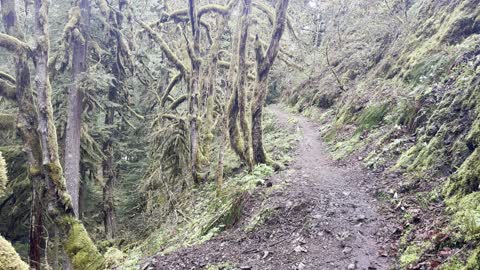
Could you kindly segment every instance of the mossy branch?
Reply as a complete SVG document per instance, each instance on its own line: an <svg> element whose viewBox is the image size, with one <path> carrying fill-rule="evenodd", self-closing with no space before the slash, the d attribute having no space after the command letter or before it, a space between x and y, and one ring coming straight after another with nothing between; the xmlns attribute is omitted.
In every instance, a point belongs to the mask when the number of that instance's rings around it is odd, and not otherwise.
<svg viewBox="0 0 480 270"><path fill-rule="evenodd" d="M7 73L0 71L0 79L6 80L7 81L12 84L16 84L16 82L15 78L11 75Z"/></svg>
<svg viewBox="0 0 480 270"><path fill-rule="evenodd" d="M16 98L16 87L8 81L0 78L0 96L5 98L9 100L15 100Z"/></svg>
<svg viewBox="0 0 480 270"><path fill-rule="evenodd" d="M187 72L187 68L185 66L174 53L167 43L164 41L162 37L149 26L145 23L142 21L135 18L135 21L143 27L155 41L159 44L161 49L165 54L167 58L180 72L184 74Z"/></svg>
<svg viewBox="0 0 480 270"><path fill-rule="evenodd" d="M188 95L183 95L177 99L170 105L170 109L173 110L177 110L175 109L183 103L183 102L187 101L188 97Z"/></svg>
<svg viewBox="0 0 480 270"><path fill-rule="evenodd" d="M180 73L176 75L175 75L168 85L163 96L161 100L161 106L164 107L166 102L167 102L171 92L175 86L176 85L180 82L183 77L183 75L184 74Z"/></svg>
<svg viewBox="0 0 480 270"><path fill-rule="evenodd" d="M265 5L261 3L257 2L252 2L253 6L264 13L267 17L271 25L274 25L275 20L274 17L274 12L272 9ZM286 23L290 33L296 40L300 40L298 38L291 22L291 18L287 16L287 21Z"/></svg>
<svg viewBox="0 0 480 270"><path fill-rule="evenodd" d="M226 4L228 5L209 4L202 6L198 8L198 18L200 18L204 15L211 13L216 13L224 16L228 15L231 9L237 4L239 0L231 0ZM186 18L188 21L189 9L179 9L170 13L166 13L162 14L162 17L159 22L162 23L166 22L170 20L179 21L184 21Z"/></svg>
<svg viewBox="0 0 480 270"><path fill-rule="evenodd" d="M63 34L63 39L67 39L72 32L76 29L80 22L81 16L81 11L79 7L73 7L69 12L69 19L65 26L64 25Z"/></svg>
<svg viewBox="0 0 480 270"><path fill-rule="evenodd" d="M10 35L2 33L0 33L0 47L1 47L12 53L26 53L31 56L32 51L28 44Z"/></svg>

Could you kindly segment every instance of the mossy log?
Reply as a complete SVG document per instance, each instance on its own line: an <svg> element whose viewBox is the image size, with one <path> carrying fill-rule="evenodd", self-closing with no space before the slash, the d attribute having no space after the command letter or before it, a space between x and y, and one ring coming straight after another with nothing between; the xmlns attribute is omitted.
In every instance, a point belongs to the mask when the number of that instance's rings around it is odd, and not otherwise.
<svg viewBox="0 0 480 270"><path fill-rule="evenodd" d="M31 53L31 50L28 45L24 42L20 40L15 37L8 35L9 34L0 33L0 46L10 52L15 53L21 53L26 52Z"/></svg>

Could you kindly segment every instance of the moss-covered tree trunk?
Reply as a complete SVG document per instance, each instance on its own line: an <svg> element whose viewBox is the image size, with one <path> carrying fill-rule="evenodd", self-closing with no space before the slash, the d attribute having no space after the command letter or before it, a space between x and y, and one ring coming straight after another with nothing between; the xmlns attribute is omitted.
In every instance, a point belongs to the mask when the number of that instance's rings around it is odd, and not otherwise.
<svg viewBox="0 0 480 270"><path fill-rule="evenodd" d="M228 109L228 127L231 147L248 166L251 170L253 166L253 160L251 142L250 124L247 119L247 102L246 87L247 67L246 63L247 59L246 53L248 36L249 22L248 20L251 9L251 0L245 0L243 4L242 12L238 24L238 35L234 40L238 43L234 45L234 56L235 62L232 61L231 71L236 69L236 76L230 76L232 92Z"/></svg>
<svg viewBox="0 0 480 270"><path fill-rule="evenodd" d="M247 76L247 56L246 52L249 33L249 16L251 9L251 0L245 0L243 3L243 8L240 26L240 35L238 51L238 66L237 77L235 83L235 91L238 91L239 107L239 125L241 130L244 143L244 149L243 149L245 160L251 171L253 168L253 155L252 142L250 130L251 130L250 124L247 118L247 82L246 84Z"/></svg>
<svg viewBox="0 0 480 270"><path fill-rule="evenodd" d="M74 269L100 269L103 267L104 259L89 236L83 225L75 216L72 205L71 198L67 192L65 180L59 158L59 152L57 140L56 129L54 123L51 92L49 80L48 60L49 52L48 17L48 0L34 0L35 18L35 25L34 29L36 42L35 56L36 68L36 85L38 96L38 128L42 152L42 162L44 174L45 184L48 188L48 205L49 215L60 230L66 237L64 244L64 248L72 263Z"/></svg>
<svg viewBox="0 0 480 270"><path fill-rule="evenodd" d="M68 97L68 108L66 128L64 164L65 168L65 176L67 185L67 189L72 199L72 204L77 219L80 215L79 203L80 181L80 155L81 133L83 105L83 90L79 88L87 70L88 35L90 14L90 0L80 0L77 7L79 9L80 15L76 28L78 34L73 36L72 43L73 50L72 61L72 78L73 82L69 90Z"/></svg>
<svg viewBox="0 0 480 270"><path fill-rule="evenodd" d="M29 167L29 177L32 184L32 203L30 225L29 257L30 267L33 269L40 269L40 265L42 245L42 240L44 227L42 222L44 210L41 203L44 198L44 194L45 188L43 184L43 176L41 172L41 150L36 129L37 125L37 117L33 99L33 93L31 87L30 71L27 60L27 56L29 52L22 49L23 50L17 50L14 56L15 68L15 92L14 99L18 106L19 110L17 118L17 124L19 133L24 143L24 147ZM2 18L6 33L22 42L24 39L24 33L19 24L14 0L0 0L1 6Z"/></svg>
<svg viewBox="0 0 480 270"><path fill-rule="evenodd" d="M281 0L277 2L276 13L276 19L269 46L265 54L257 35L255 49L257 68L254 97L251 105L252 133L253 156L255 164L262 163L268 163L269 161L263 145L263 135L262 126L263 108L267 92L267 82L269 73L274 62L278 54L280 46L280 41L285 28L289 0Z"/></svg>
<svg viewBox="0 0 480 270"><path fill-rule="evenodd" d="M190 171L194 182L199 184L200 180L198 170L199 153L198 140L198 109L200 81L200 74L201 62L199 58L200 56L200 31L198 13L195 4L195 0L189 0L189 15L191 26L193 41L193 48L189 48L189 55L191 62L192 69L189 75L189 85L188 89L189 93L188 101L189 111L189 124L190 146Z"/></svg>

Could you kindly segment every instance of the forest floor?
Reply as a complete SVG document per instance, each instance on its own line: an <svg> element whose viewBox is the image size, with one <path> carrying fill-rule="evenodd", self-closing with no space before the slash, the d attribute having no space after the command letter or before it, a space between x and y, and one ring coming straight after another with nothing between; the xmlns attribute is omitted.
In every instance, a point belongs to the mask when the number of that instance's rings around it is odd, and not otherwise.
<svg viewBox="0 0 480 270"><path fill-rule="evenodd" d="M304 117L290 114L280 106L272 106L268 108L276 114L279 128L288 128L300 134L293 162L283 171L271 177L265 186L259 187L246 201L240 221L233 227L223 232L216 237L200 245L187 248L164 255L158 255L148 258L142 265L142 269L224 269L279 270L304 269L308 270L333 269L390 269L393 262L388 250L393 226L382 213L380 204L372 194L372 184L376 176L361 169L353 160L345 164L339 164L331 159L326 146L319 137L319 125Z"/></svg>

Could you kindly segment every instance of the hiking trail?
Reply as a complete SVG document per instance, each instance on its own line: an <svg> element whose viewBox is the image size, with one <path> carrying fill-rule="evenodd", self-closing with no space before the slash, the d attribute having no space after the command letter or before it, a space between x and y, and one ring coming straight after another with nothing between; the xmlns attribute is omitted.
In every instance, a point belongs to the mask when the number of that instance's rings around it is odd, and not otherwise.
<svg viewBox="0 0 480 270"><path fill-rule="evenodd" d="M187 248L165 255L158 255L148 258L142 265L142 269L163 269L167 270L186 269L205 269L209 266L224 263L230 263L238 269L265 270L273 269L277 270L298 269L312 270L329 269L388 269L391 261L383 247L388 240L389 223L379 212L379 203L369 192L369 184L374 182L376 176L361 169L355 164L340 165L331 159L326 146L319 136L319 125L306 118L286 112L284 108L278 105L268 107L276 115L279 126L297 131L300 135L292 163L283 171L271 177L267 186L261 187L247 200L240 221L234 227L227 230L211 240L200 245ZM263 209L267 209L264 222L251 231L244 230L249 220Z"/></svg>

